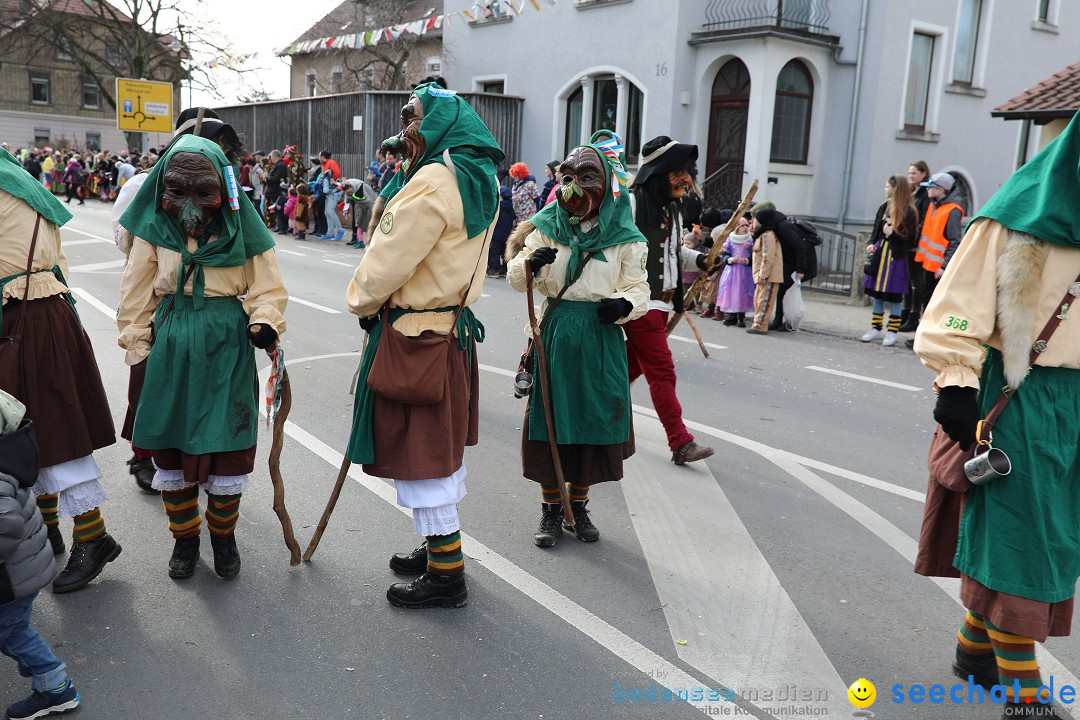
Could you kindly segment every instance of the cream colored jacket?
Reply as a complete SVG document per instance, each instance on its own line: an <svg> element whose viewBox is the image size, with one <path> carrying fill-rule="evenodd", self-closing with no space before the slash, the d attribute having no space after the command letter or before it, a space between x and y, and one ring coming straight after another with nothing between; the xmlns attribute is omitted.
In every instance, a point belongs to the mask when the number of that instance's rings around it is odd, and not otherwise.
<svg viewBox="0 0 1080 720"><path fill-rule="evenodd" d="M1052 314L1062 313L1061 298L1080 273L1080 249L1048 244L1024 234L1012 232L995 221L981 218L972 223L946 270L919 325L914 348L926 366L938 374L934 384L939 388L949 386L979 387L983 343L1002 351L1007 381L1017 388L1027 371L1030 348ZM1046 348L1035 363L1041 366L1080 369L1080 297L1076 297Z"/></svg>
<svg viewBox="0 0 1080 720"><path fill-rule="evenodd" d="M127 351L125 360L128 365L135 365L146 358L150 351L151 324L159 302L175 292L181 257L179 253L153 245L135 236L121 285L120 305L117 316L117 326L120 332L118 344ZM247 259L243 266L227 267L204 267L205 297L240 297L251 324L262 323L270 325L281 336L285 330L284 312L288 299L273 248ZM189 278L185 287L185 295L191 295L194 278ZM194 252L198 247L196 239L188 239L188 250ZM209 242L217 241L217 236L211 236Z"/></svg>
<svg viewBox="0 0 1080 720"><path fill-rule="evenodd" d="M632 310L628 316L618 320L617 325L642 317L649 309L650 292L646 270L647 242L631 242L604 248L602 252L607 262L594 257L584 268L580 277L563 295L563 300L596 302L606 298L624 298L632 304ZM507 279L511 287L520 292L526 292L525 266L534 251L541 247L554 247L558 249L554 262L541 268L534 278L534 287L544 296L554 298L563 288L570 255L569 247L557 243L537 229L528 234L523 248L507 265Z"/></svg>
<svg viewBox="0 0 1080 720"><path fill-rule="evenodd" d="M0 278L25 273L37 214L30 205L21 199L0 189ZM68 277L68 263L61 246L60 228L44 219L40 223L31 271L50 270L58 264L64 276ZM40 299L68 292L68 288L50 272L41 272L30 276L29 300ZM2 300L13 299L22 299L27 279L21 276L5 285Z"/></svg>
<svg viewBox="0 0 1080 720"><path fill-rule="evenodd" d="M387 300L394 307L422 310L457 306L471 279L472 285L465 303L470 305L480 297L485 276L487 252L498 213L486 232L471 238L467 237L464 213L455 173L443 164L431 163L421 168L387 204L372 236L367 250L347 288L346 298L350 311L359 317L375 316ZM425 330L448 333L453 319L453 313L422 312L405 314L393 326L407 336L414 336Z"/></svg>

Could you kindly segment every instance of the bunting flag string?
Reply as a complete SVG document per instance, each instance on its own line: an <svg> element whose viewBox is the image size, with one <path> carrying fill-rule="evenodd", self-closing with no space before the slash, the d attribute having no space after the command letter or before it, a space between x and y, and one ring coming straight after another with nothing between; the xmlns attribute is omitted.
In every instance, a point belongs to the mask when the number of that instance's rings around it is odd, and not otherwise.
<svg viewBox="0 0 1080 720"><path fill-rule="evenodd" d="M406 33L420 37L449 25L456 16L470 23L483 23L502 16L522 17L530 6L534 12L539 12L546 8L555 7L559 0L483 0L477 0L471 7L450 13L428 17L406 23L337 36L300 41L273 53L277 56L288 56L342 48L359 49L376 46L380 42L393 42ZM194 67L215 67L205 63ZM219 63L229 58L214 58ZM246 59L251 56L240 56Z"/></svg>

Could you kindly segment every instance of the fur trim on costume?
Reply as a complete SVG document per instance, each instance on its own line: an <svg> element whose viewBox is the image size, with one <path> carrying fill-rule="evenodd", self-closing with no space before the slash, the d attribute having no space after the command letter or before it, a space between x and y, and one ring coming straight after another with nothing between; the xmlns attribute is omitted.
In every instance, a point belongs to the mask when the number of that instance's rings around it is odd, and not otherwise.
<svg viewBox="0 0 1080 720"><path fill-rule="evenodd" d="M1031 348L1046 319L1037 316L1043 271L1049 251L1046 243L1030 235L1010 230L1004 249L997 262L996 279L998 295L997 320L1001 338L1004 373L1007 383L1014 389L1019 387L1028 373Z"/></svg>
<svg viewBox="0 0 1080 720"><path fill-rule="evenodd" d="M511 234L506 243L504 258L507 263L517 256L520 251L524 248L526 239L536 227L529 221L524 221L518 225Z"/></svg>

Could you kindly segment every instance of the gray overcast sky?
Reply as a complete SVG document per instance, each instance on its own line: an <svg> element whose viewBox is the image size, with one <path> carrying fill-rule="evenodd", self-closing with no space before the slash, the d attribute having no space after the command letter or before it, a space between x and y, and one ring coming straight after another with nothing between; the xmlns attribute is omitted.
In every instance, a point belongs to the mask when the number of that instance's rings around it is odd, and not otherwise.
<svg viewBox="0 0 1080 720"><path fill-rule="evenodd" d="M287 59L274 57L273 50L285 46L340 3L340 0L216 0L211 4L204 4L199 9L202 13L211 9L223 34L227 36L237 54L260 53L245 67L258 68L253 74L252 85L263 87L275 97L289 97L289 67ZM246 90L236 85L222 82L223 101L196 88L193 93L194 104L220 105L234 103ZM185 108L189 105L188 87L183 86L182 103ZM231 74L227 69L216 70L220 80L227 80ZM187 4L181 0L181 7ZM209 58L196 57L200 60Z"/></svg>

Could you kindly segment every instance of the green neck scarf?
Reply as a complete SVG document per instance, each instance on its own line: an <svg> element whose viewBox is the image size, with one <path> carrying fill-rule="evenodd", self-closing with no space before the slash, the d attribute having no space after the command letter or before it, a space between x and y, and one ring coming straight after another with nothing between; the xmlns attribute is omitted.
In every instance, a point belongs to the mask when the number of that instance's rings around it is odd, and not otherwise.
<svg viewBox="0 0 1080 720"><path fill-rule="evenodd" d="M193 265L193 307L202 310L205 290L204 266L231 267L244 265L247 259L275 247L268 230L244 193L239 192L239 211L232 210L229 205L225 168L232 167L217 143L192 135L185 135L176 139L156 164L118 222L134 235L156 246L177 252L183 257L178 271L176 295L182 297L187 266ZM188 252L186 237L178 222L161 208L160 200L164 190L165 171L172 156L183 152L199 153L209 158L219 174L224 201L218 216L213 219L206 235L218 234L217 240L202 245L194 252Z"/></svg>
<svg viewBox="0 0 1080 720"><path fill-rule="evenodd" d="M1080 248L1080 149L1080 112L1061 134L1012 175L975 216L994 219L1011 230L1026 233L1053 244Z"/></svg>
<svg viewBox="0 0 1080 720"><path fill-rule="evenodd" d="M459 192L462 200L468 237L474 237L484 232L494 220L499 203L498 185L495 179L496 165L505 159L505 155L489 130L473 109L463 98L433 83L418 85L413 92L421 101L424 115L420 131L425 140L425 154L406 172L403 167L380 194L388 200L393 198L420 168L431 163L444 164L443 151L448 150L457 176Z"/></svg>
<svg viewBox="0 0 1080 720"><path fill-rule="evenodd" d="M577 223L572 223L570 216L559 202L551 202L533 216L529 221L548 237L560 244L569 246L571 255L564 282L569 285L576 278L586 253L592 253L595 260L606 262L602 249L616 245L631 242L647 242L645 238L635 224L630 209L629 191L619 178L618 160L613 158L596 145L586 146L597 151L604 167L605 187L604 195L595 224L588 232L583 233ZM556 186L556 193L561 192L561 186ZM618 196L614 195L613 188L617 188Z"/></svg>
<svg viewBox="0 0 1080 720"><path fill-rule="evenodd" d="M0 148L0 189L26 202L46 220L60 227L74 216L45 188L37 178L32 177L12 154L5 149Z"/></svg>

